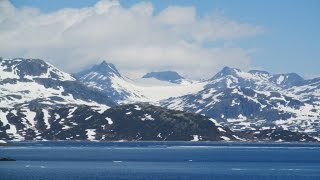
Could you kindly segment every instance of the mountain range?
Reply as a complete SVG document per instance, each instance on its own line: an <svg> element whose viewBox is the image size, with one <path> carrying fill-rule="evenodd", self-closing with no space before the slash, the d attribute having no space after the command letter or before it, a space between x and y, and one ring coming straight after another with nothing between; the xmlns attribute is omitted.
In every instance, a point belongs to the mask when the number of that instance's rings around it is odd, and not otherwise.
<svg viewBox="0 0 320 180"><path fill-rule="evenodd" d="M70 74L62 71L40 59L25 59L21 58L11 59L0 58L0 139L23 140L50 140L54 139L65 140L198 140L265 141L319 141L320 123L320 78L306 80L294 73L273 75L265 71L253 70L246 72L233 68L226 67L211 78L199 81L186 79L174 71L152 72L148 73L139 79L131 79L122 75L114 65L105 61L101 63L78 73Z"/></svg>

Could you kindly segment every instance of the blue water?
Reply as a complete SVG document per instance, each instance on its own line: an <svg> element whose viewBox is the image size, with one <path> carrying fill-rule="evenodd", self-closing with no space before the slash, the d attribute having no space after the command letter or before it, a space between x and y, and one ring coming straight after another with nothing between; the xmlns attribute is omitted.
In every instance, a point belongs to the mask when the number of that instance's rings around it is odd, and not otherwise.
<svg viewBox="0 0 320 180"><path fill-rule="evenodd" d="M61 141L57 142L18 142L16 146L6 147L0 147L0 157L11 157L18 160L14 162L8 162L0 161L0 179L56 179L60 180L67 179L182 179L256 180L320 180L320 144L262 144L195 142L74 142Z"/></svg>

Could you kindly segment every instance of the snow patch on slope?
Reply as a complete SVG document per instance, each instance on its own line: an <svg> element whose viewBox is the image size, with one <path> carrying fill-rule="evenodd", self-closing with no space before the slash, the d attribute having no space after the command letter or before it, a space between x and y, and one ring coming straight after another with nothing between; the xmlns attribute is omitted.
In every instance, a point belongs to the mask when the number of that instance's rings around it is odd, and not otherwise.
<svg viewBox="0 0 320 180"><path fill-rule="evenodd" d="M92 140L96 140L95 139L96 131L95 133L96 129L86 129L87 140L94 141Z"/></svg>

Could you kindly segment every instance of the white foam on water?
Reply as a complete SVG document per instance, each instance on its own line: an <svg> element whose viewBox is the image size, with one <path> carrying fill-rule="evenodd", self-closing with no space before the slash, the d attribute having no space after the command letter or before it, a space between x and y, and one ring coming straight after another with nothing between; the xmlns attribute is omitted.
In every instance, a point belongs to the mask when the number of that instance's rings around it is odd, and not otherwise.
<svg viewBox="0 0 320 180"><path fill-rule="evenodd" d="M244 171L248 169L236 168L231 168L232 171Z"/></svg>

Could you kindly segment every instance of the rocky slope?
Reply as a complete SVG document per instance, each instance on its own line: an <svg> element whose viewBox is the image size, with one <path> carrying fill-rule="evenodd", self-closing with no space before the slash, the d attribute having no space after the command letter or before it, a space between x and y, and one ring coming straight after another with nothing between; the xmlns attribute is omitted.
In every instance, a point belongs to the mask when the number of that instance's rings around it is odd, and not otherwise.
<svg viewBox="0 0 320 180"><path fill-rule="evenodd" d="M78 81L70 75L39 59L22 59L24 58L8 59L0 58L0 125L0 134L3 134L3 137L10 138L24 139L37 134L39 130L49 126L49 122L45 121L42 125L40 122L40 128L38 131L35 120L40 115L48 117L48 111L58 108L81 105L86 105L96 109L106 109L115 105L107 96L100 92L87 87Z"/></svg>
<svg viewBox="0 0 320 180"><path fill-rule="evenodd" d="M85 86L70 75L39 59L24 59L20 58L14 59L6 59L0 58L0 107L3 108L22 106L26 104L37 104L43 106L54 106L52 107L75 104L99 105L103 104L110 106L115 105L107 96L100 92L92 89Z"/></svg>
<svg viewBox="0 0 320 180"><path fill-rule="evenodd" d="M13 109L2 109L6 114L5 119L10 123L10 127L0 123L1 134L0 132L0 139L43 140L41 139L52 140L144 140L183 140L187 141L194 140L225 140L223 139L237 140L233 136L233 132L218 125L211 121L207 118L199 115L166 109L146 104L135 104L131 105L126 105L118 106L102 111L89 106L83 105L46 110L34 107ZM25 115L26 111L32 112L32 117ZM18 133L11 133L10 129L14 127Z"/></svg>
<svg viewBox="0 0 320 180"><path fill-rule="evenodd" d="M161 101L161 105L168 108L197 113L206 115L215 119L233 130L239 131L246 130L260 130L276 128L283 128L281 129L314 134L319 134L320 130L319 124L320 120L319 85L319 79L305 80L296 74L292 73L290 74L272 75L263 71L254 71L244 72L238 69L234 69L226 67L209 80L203 90L195 93L182 96Z"/></svg>
<svg viewBox="0 0 320 180"><path fill-rule="evenodd" d="M166 109L148 104L133 104L127 105L116 106L106 110L98 110L92 107L84 105L45 110L40 108L20 109L2 109L6 114L6 121L10 122L10 126L3 126L0 121L0 139L14 140L98 140L119 141L123 140L130 141L293 141L314 142L318 140L305 134L296 133L281 130L234 132L222 126L212 119L201 115ZM26 111L32 112L32 117L24 115ZM17 133L10 133L13 126L17 131Z"/></svg>

